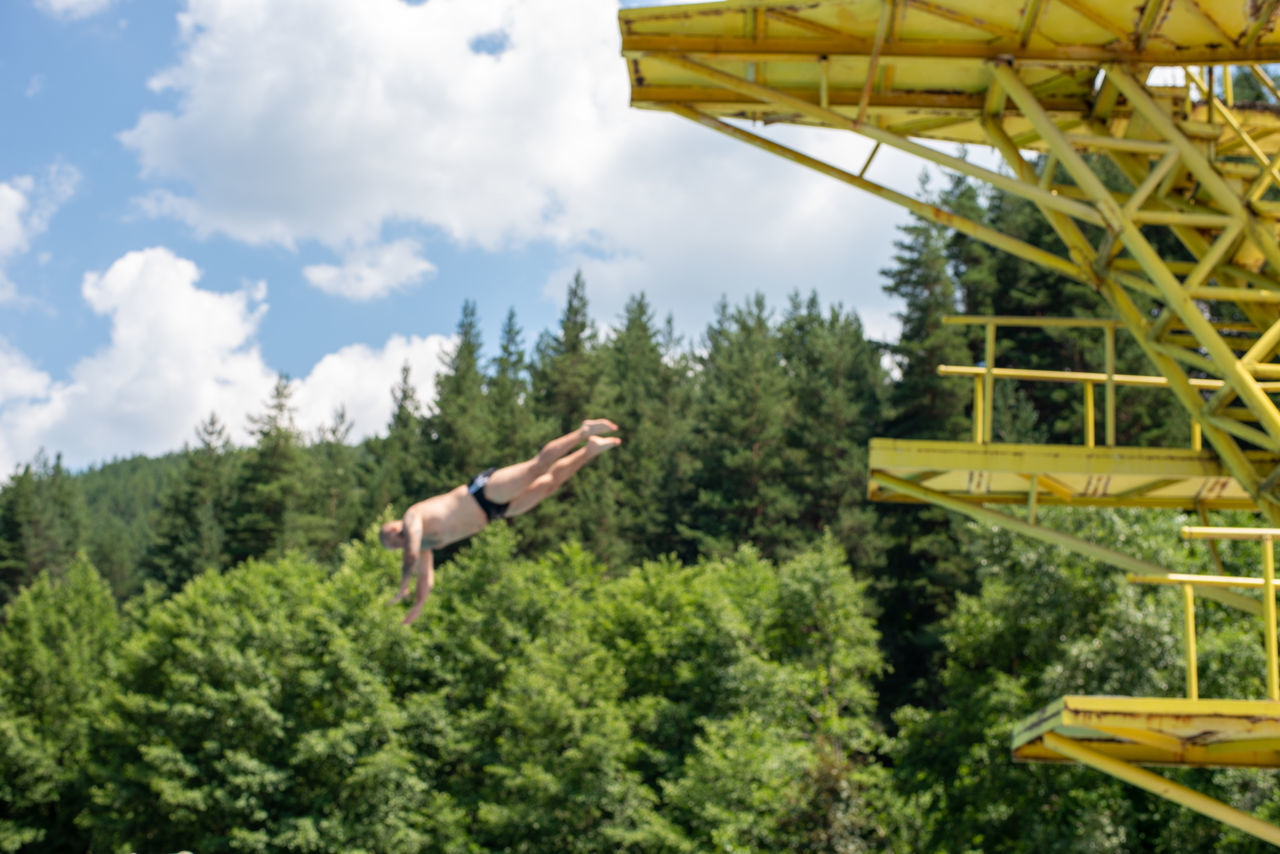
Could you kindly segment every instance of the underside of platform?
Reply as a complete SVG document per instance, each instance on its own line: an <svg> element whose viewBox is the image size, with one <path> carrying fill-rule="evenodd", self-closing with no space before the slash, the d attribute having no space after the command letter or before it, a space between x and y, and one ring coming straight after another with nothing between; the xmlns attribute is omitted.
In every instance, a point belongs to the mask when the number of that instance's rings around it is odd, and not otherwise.
<svg viewBox="0 0 1280 854"><path fill-rule="evenodd" d="M879 0L846 0L842 2L730 2L628 9L622 13L623 54L629 61L633 107L657 109L688 105L711 117L836 126L789 104L769 103L711 80L695 65L713 60L718 70L829 108L833 116L868 122L912 136L987 145L990 141L982 125L990 75L985 63L1000 57L1021 65L1028 83L1052 115L1075 126L1093 108L1095 79L1102 63L1117 62L1150 66L1235 61L1280 62L1276 34L1253 18L1246 3L1214 3L1209 7L1186 0L1162 3L1147 15L1136 15L1133 6L1096 0L1014 3L974 0L886 3ZM1206 103L1186 103L1180 89L1156 90L1191 135L1236 149L1241 145L1224 124L1213 121ZM1264 104L1241 107L1249 132L1267 150L1275 150L1280 113ZM1144 138L1148 129L1123 103L1107 115L1107 130L1116 137ZM1031 123L1015 110L1006 115L1004 129L1022 147L1047 150Z"/></svg>
<svg viewBox="0 0 1280 854"><path fill-rule="evenodd" d="M893 490L874 478L876 474L886 474L948 496L980 504L1028 504L1033 490L1039 505L1152 507L1185 510L1257 509L1254 501L1211 451L1170 448L1090 447L1068 445L984 444L966 442L872 438L869 451L870 498L875 501L921 503L921 499ZM1248 452L1260 478L1280 464L1280 455L1262 452Z"/></svg>
<svg viewBox="0 0 1280 854"><path fill-rule="evenodd" d="M1280 764L1280 702L1268 700L1204 700L1067 695L1017 724L1012 740L1014 759L1024 762L1078 762L1237 828L1274 845L1280 845L1280 829L1238 809L1139 766L1144 765L1275 768Z"/></svg>
<svg viewBox="0 0 1280 854"><path fill-rule="evenodd" d="M1045 734L1051 733L1119 761L1145 765L1239 767L1280 767L1280 703L1267 700L1220 700L1067 695L1018 722L1012 740L1014 759L1026 762L1068 762L1075 761L1045 745Z"/></svg>
<svg viewBox="0 0 1280 854"><path fill-rule="evenodd" d="M1126 569L1137 582L1180 584L1187 616L1188 699L1066 696L1019 723L1012 743L1017 761L1082 763L1280 846L1280 829L1138 766L1280 767L1280 700L1200 700L1194 686L1194 595L1262 617L1268 653L1268 697L1280 698L1276 661L1273 543L1280 531L1280 362L1280 106L1235 99L1235 73L1247 73L1280 105L1280 88L1260 64L1280 62L1280 0L1029 0L1017 3L976 0L731 0L721 3L622 9L618 17L634 107L663 110L903 207L922 221L944 226L1090 289L1111 311L1101 375L1020 376L1018 380L1084 383L1083 447L992 443L993 383L1006 381L994 335L999 318L988 318L982 365L968 369L974 388L974 442L871 440L868 493L874 501L929 503ZM1147 507L1196 512L1246 510L1260 513L1264 563L1261 600L1224 572L1216 549L1211 550L1220 578L1175 575L1142 559L1050 528L1036 520L1038 505ZM885 146L1034 204L1061 247L1034 244L876 181L872 163ZM1191 418L1194 449L1115 447L1115 329L1125 329ZM869 143L865 160L833 145L807 154L753 124L794 123L845 131ZM932 141L989 144L1006 168L988 169ZM1105 394L1102 447L1095 447L1094 386ZM1157 234L1177 242L1178 255L1152 242ZM993 506L1024 504L1027 512Z"/></svg>

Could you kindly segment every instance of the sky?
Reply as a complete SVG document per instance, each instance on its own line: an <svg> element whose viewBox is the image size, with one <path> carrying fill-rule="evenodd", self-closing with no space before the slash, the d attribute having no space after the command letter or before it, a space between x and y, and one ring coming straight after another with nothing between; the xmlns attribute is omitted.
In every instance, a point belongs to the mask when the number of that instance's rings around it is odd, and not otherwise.
<svg viewBox="0 0 1280 854"><path fill-rule="evenodd" d="M186 0L5 0L0 12L0 480L44 451L76 469L138 454L159 455L193 442L195 425L215 412L237 442L248 442L247 416L262 411L278 375L291 378L299 428L314 434L342 407L353 424L352 441L386 431L393 387L407 362L420 398L427 401L466 300L475 301L487 357L495 353L506 314L514 309L527 348L558 323L569 281L581 270L592 316L606 335L631 296L644 293L660 321L670 314L688 346L696 347L721 297L735 304L760 291L779 312L795 289L856 311L873 337L894 338L896 305L881 292L904 210L667 113L631 109L614 0ZM848 133L774 126L756 131L857 172L871 145ZM907 193L917 188L921 161L881 152L867 176Z"/></svg>

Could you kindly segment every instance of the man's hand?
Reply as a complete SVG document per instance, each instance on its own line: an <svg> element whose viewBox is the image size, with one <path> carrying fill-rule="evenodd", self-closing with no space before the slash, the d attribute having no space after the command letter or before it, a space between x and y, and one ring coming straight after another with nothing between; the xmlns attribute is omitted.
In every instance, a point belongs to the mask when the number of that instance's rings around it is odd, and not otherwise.
<svg viewBox="0 0 1280 854"><path fill-rule="evenodd" d="M434 564L433 551L428 548L421 550L420 554L415 561L417 569L417 583L415 591L415 601L401 625L409 625L419 616L434 585Z"/></svg>
<svg viewBox="0 0 1280 854"><path fill-rule="evenodd" d="M579 431L584 438L600 435L604 433L616 431L618 428L616 424L608 419L589 419L583 421Z"/></svg>

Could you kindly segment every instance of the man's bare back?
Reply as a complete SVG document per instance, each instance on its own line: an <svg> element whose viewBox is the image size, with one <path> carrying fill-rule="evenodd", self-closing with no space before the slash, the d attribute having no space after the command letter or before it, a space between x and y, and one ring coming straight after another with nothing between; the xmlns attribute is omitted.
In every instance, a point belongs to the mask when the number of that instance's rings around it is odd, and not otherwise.
<svg viewBox="0 0 1280 854"><path fill-rule="evenodd" d="M401 519L383 524L379 539L385 548L404 550L400 589L393 602L407 598L411 581L416 575L417 583L413 605L403 622L407 625L418 617L434 583L433 551L476 534L494 519L513 517L529 511L557 489L586 463L603 452L622 443L620 438L600 435L618 430L617 425L607 419L591 419L583 422L579 429L549 442L532 459L499 469L491 469L479 475L470 483L412 505Z"/></svg>

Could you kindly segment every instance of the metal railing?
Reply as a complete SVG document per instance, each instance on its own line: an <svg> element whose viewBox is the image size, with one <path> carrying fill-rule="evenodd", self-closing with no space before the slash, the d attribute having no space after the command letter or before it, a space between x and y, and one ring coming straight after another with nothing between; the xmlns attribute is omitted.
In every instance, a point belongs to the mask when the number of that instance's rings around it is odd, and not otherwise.
<svg viewBox="0 0 1280 854"><path fill-rule="evenodd" d="M1219 588L1259 588L1262 593L1261 617L1263 624L1266 665L1266 688L1268 700L1280 701L1280 665L1278 661L1275 589L1276 585L1274 541L1280 537L1280 528L1260 528L1185 526L1180 531L1184 539L1225 540L1249 540L1262 542L1263 578L1257 578L1221 575L1217 576L1171 573L1160 575L1127 575L1131 583L1146 584L1180 585L1183 593L1187 697L1194 700L1199 698L1195 618L1195 591L1196 587Z"/></svg>
<svg viewBox="0 0 1280 854"><path fill-rule="evenodd" d="M972 377L973 381L973 441L978 444L992 444L994 431L994 387L996 379L1017 381L1075 383L1083 385L1084 426L1083 437L1086 447L1096 447L1096 386L1103 387L1103 441L1108 448L1116 446L1116 388L1123 387L1168 388L1168 380L1161 376L1116 373L1116 331L1120 324L1119 320L1086 318L993 316L956 315L944 317L942 322L947 325L983 326L984 330L984 363L976 366L938 365L938 376ZM1104 370L1100 372L1039 370L995 366L998 328L1056 328L1101 329L1104 337ZM1256 418L1245 407L1227 407L1216 415L1201 414L1216 426L1269 450L1280 452L1280 448L1263 433L1242 423ZM1216 392L1225 386L1223 379L1189 378L1190 385L1199 391ZM1191 417L1191 448L1202 449L1202 429L1199 419ZM1262 381L1257 384L1266 393L1280 392L1280 381Z"/></svg>

